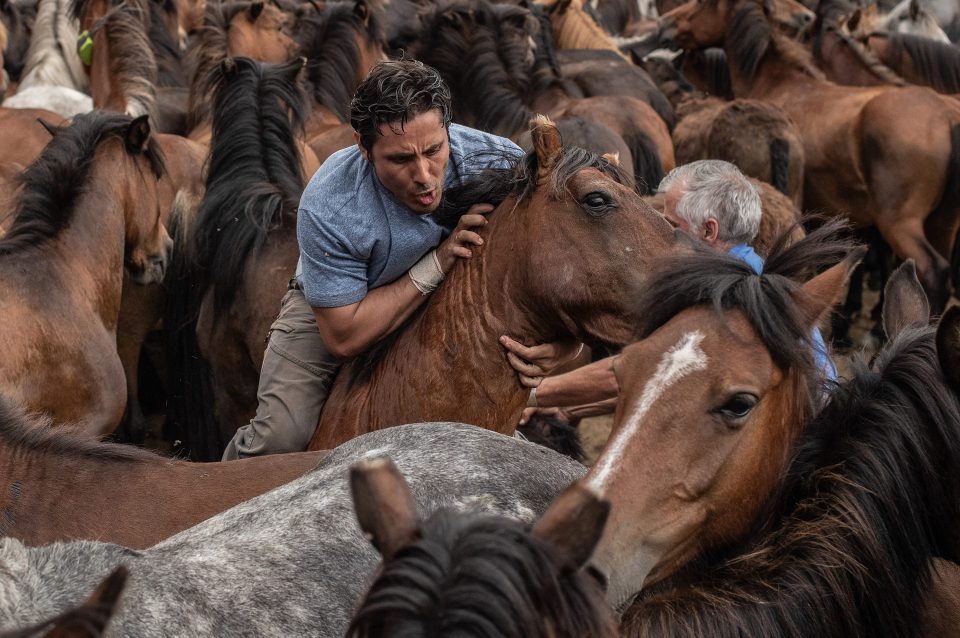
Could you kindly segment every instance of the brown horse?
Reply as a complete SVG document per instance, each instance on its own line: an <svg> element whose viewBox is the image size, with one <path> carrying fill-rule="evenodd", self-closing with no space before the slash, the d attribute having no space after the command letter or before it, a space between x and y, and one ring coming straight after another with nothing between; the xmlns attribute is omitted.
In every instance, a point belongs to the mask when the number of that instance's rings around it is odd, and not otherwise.
<svg viewBox="0 0 960 638"><path fill-rule="evenodd" d="M500 334L517 334L528 343L574 338L593 346L623 345L631 332L631 315L625 311L630 292L658 257L674 249L674 237L667 223L622 184L624 176L607 161L579 149L563 148L554 124L541 118L532 128L534 150L512 169L492 171L464 190L463 202L489 201L498 204L482 232L485 244L470 259L457 265L423 308L407 325L367 354L342 367L309 448L322 450L366 432L394 425L428 420L460 420L512 435L528 394L519 386L496 342Z"/></svg>
<svg viewBox="0 0 960 638"><path fill-rule="evenodd" d="M298 46L290 35L290 17L274 4L257 1L236 0L220 3L210 3L206 5L203 24L192 39L188 55L193 72L191 79L188 129L190 138L209 145L211 132L211 76L225 59L242 56L268 63L277 64L292 60Z"/></svg>
<svg viewBox="0 0 960 638"><path fill-rule="evenodd" d="M620 390L613 433L584 481L612 505L608 526L593 562L608 576L610 602L623 603L643 586L661 581L696 555L746 535L789 460L791 447L816 408L821 373L812 360L809 338L811 328L831 309L861 253L801 285L793 280L845 251L846 246L824 241L825 232L820 229L781 253L776 248L767 262L764 277L756 277L748 265L708 249L704 254L668 258L635 300L644 311L639 327L640 341L625 348L613 364Z"/></svg>
<svg viewBox="0 0 960 638"><path fill-rule="evenodd" d="M797 207L801 206L803 182L803 147L800 135L792 121L781 109L759 100L739 99L729 102L700 92L687 82L674 65L663 59L647 58L645 66L674 107L678 122L671 133L678 165L701 159L721 159L735 164L747 175L772 185L792 200Z"/></svg>
<svg viewBox="0 0 960 638"><path fill-rule="evenodd" d="M48 420L29 418L0 401L0 532L32 546L76 539L95 539L143 549L233 506L299 477L314 467L325 453L300 453L211 464L197 464L161 457L134 447L100 442L53 425Z"/></svg>
<svg viewBox="0 0 960 638"><path fill-rule="evenodd" d="M245 58L227 59L211 75L213 94L213 125L204 196L191 220L173 234L185 238L171 270L170 305L165 322L170 340L168 352L171 399L168 417L196 459L218 458L235 429L250 419L256 407L256 392L265 339L297 262L296 213L306 176L318 168L314 154L301 141L307 100L299 84L303 63L299 59L285 65L267 65ZM211 400L191 394L201 388Z"/></svg>
<svg viewBox="0 0 960 638"><path fill-rule="evenodd" d="M646 585L626 615L621 628L625 636L778 635L852 636L885 635L944 636L943 622L957 616L957 565L935 560L934 556L956 557L957 478L954 470L960 458L960 405L938 364L940 340L927 325L928 304L911 265L891 278L883 320L892 343L869 366L860 362L852 379L833 390L826 405L811 422L782 426L779 415L764 414L762 400L733 431L699 437L736 439L734 446L723 442L725 461L718 469L707 460L713 455L688 445L687 434L674 431L669 458L693 479L712 482L706 496L692 494L672 476L634 482L633 502L649 504L634 524L647 530L647 539L667 551L679 536L690 551L650 573ZM759 472L745 470L740 460L766 432L797 431L802 431L788 447L790 463L781 465L782 441L762 451L768 455ZM722 519L740 519L722 538L711 534ZM685 396L672 410L673 423L688 423L681 413L690 404ZM654 424L664 418L659 399L647 412ZM704 367L724 367L737 358L727 352L723 361L710 360ZM748 506L758 493L769 497L760 510ZM694 461L684 465L677 457L686 452ZM652 423L644 416L642 431L649 432ZM657 445L656 437L647 435L645 445ZM644 454L643 446L634 445L631 452Z"/></svg>
<svg viewBox="0 0 960 638"><path fill-rule="evenodd" d="M126 399L123 370L116 353L116 329L124 271L142 284L162 280L171 241L160 220L157 180L163 173L163 164L144 117L133 120L125 116L96 112L76 117L71 127L60 130L22 177L22 191L17 199L13 224L0 242L0 269L3 273L0 306L4 317L0 340L5 355L0 374L0 385L6 395L33 411L49 413L59 422L76 422L89 433L110 433L122 418Z"/></svg>
<svg viewBox="0 0 960 638"><path fill-rule="evenodd" d="M872 34L865 39L865 45L880 61L909 82L919 85L928 86L941 93L960 96L960 50L957 46L917 36L904 34Z"/></svg>
<svg viewBox="0 0 960 638"><path fill-rule="evenodd" d="M847 214L857 227L875 226L900 258L913 258L935 309L942 308L950 293L950 258L960 222L960 193L955 176L960 174L960 104L923 87L842 87L826 81L806 50L777 33L774 23L778 7L772 0L720 0L702 3L690 2L663 17L665 29L673 32L677 42L688 49L722 44L727 52L735 95L766 100L782 108L794 120L803 136L806 166L804 201L807 208ZM911 113L909 126L902 118L902 113ZM776 0L781 5L791 5L790 0Z"/></svg>

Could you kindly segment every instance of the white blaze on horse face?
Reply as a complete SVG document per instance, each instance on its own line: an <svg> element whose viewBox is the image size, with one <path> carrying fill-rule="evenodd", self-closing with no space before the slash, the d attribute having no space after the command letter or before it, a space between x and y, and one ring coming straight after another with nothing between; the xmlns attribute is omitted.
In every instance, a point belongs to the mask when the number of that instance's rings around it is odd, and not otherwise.
<svg viewBox="0 0 960 638"><path fill-rule="evenodd" d="M628 443L640 427L645 416L652 406L668 388L685 376L695 371L703 369L707 366L707 357L700 347L704 334L698 330L685 334L671 349L664 353L653 376L649 379L639 399L624 425L615 435L608 448L608 452L602 455L587 482L602 495L613 469L619 465Z"/></svg>

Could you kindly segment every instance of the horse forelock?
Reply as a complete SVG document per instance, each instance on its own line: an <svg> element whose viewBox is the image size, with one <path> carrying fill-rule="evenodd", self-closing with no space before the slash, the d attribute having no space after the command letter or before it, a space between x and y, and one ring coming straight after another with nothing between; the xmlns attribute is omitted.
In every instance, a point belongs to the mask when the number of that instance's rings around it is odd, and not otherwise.
<svg viewBox="0 0 960 638"><path fill-rule="evenodd" d="M300 59L284 65L268 65L246 58L235 58L230 71L220 67L214 74L213 134L207 168L206 191L194 221L194 237L189 249L215 289L215 306L219 312L227 308L239 288L246 260L280 224L293 224L304 180L298 132L302 130L306 114L305 97L299 85L290 82L290 77L301 65Z"/></svg>
<svg viewBox="0 0 960 638"><path fill-rule="evenodd" d="M72 124L60 130L46 146L37 159L17 176L22 189L16 200L14 221L7 233L0 241L0 255L5 255L40 246L57 235L71 220L78 196L83 193L92 167L96 150L101 143L112 139L123 138L132 120L128 116L102 111L93 111L75 116ZM164 158L154 140L150 139L143 155L158 180L165 173ZM140 149L130 149L127 144L123 144L127 157L135 157Z"/></svg>
<svg viewBox="0 0 960 638"><path fill-rule="evenodd" d="M441 635L445 629L472 625L485 628L487 634L508 637L586 636L601 637L616 635L615 624L598 583L590 576L562 558L554 548L532 536L524 524L507 518L471 515L440 509L422 525L421 538L399 552L394 559L385 564L355 616L347 635L361 637L412 633L423 636Z"/></svg>

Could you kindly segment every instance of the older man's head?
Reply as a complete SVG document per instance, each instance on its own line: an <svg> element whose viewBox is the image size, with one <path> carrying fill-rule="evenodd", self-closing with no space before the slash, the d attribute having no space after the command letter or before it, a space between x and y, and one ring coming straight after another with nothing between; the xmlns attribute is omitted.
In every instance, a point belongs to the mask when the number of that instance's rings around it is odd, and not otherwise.
<svg viewBox="0 0 960 638"><path fill-rule="evenodd" d="M697 238L720 249L725 249L740 243L749 243L758 233L761 216L761 205L758 190L734 164L720 160L699 160L673 169L661 182L657 191L664 195L664 215L670 223Z"/></svg>

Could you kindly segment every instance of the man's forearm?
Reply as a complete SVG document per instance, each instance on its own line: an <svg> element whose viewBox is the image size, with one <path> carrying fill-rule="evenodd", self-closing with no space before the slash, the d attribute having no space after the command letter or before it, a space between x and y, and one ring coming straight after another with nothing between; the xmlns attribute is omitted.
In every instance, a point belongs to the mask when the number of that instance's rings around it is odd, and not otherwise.
<svg viewBox="0 0 960 638"><path fill-rule="evenodd" d="M581 406L617 398L619 389L613 366L615 355L587 365L567 373L544 379L536 389L537 406L544 407Z"/></svg>
<svg viewBox="0 0 960 638"><path fill-rule="evenodd" d="M324 309L313 309L324 341L331 353L340 358L352 358L365 351L378 341L398 328L427 298L414 285L409 276L402 276L393 283L373 289L359 302L354 306L352 316L338 321L336 330L320 316Z"/></svg>

